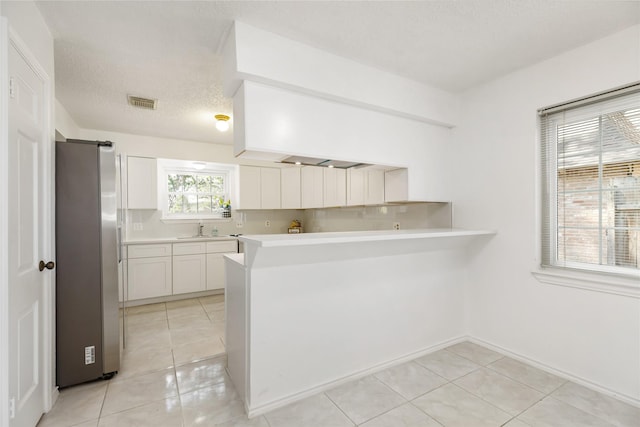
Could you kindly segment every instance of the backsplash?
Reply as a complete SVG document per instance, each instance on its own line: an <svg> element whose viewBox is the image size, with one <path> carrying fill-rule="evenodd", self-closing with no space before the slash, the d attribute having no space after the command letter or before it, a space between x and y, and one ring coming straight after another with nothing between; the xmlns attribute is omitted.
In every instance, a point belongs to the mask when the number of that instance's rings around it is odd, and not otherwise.
<svg viewBox="0 0 640 427"><path fill-rule="evenodd" d="M232 211L232 219L208 220L203 220L203 234L210 235L213 229L217 228L219 236L233 234L275 234L286 233L292 219L303 219L303 210L256 210L254 211ZM129 210L127 216L127 240L131 240L155 238L166 238L197 235L198 227L198 221L185 222L165 221L161 219L161 211L149 210ZM134 224L142 225L142 230L135 230ZM265 221L270 221L270 227L266 226ZM237 223L242 223L242 227L238 228Z"/></svg>
<svg viewBox="0 0 640 427"><path fill-rule="evenodd" d="M410 203L412 204L377 206L349 207L326 209L311 209L304 211L303 222L304 232L353 231L388 230L393 228L394 223L398 223L400 229L451 228L451 203Z"/></svg>
<svg viewBox="0 0 640 427"><path fill-rule="evenodd" d="M203 234L210 235L215 226L219 235L240 234L273 234L286 233L291 221L295 219L301 220L304 232L391 230L395 222L399 224L400 229L451 228L451 203L412 203L403 205L351 207L299 210L263 210L233 211L231 220L204 220ZM126 235L128 240L190 236L197 234L198 222L194 221L187 223L161 220L161 211L147 210L128 210L127 215L127 226ZM134 229L134 224L139 225L143 229ZM238 228L237 223L242 223L242 227ZM271 226L265 225L268 220Z"/></svg>

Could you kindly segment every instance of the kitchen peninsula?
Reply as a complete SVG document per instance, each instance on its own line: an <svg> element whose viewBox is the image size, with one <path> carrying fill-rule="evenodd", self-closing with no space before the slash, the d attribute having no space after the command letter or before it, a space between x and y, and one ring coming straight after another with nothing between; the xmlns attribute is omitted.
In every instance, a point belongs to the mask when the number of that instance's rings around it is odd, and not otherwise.
<svg viewBox="0 0 640 427"><path fill-rule="evenodd" d="M451 344L464 337L464 288L466 268L475 253L496 232L483 230L428 229L419 230L314 233L295 235L257 235L240 237L245 253L225 255L228 370L233 382L245 403L247 413L252 416L274 409L350 380L417 357Z"/></svg>

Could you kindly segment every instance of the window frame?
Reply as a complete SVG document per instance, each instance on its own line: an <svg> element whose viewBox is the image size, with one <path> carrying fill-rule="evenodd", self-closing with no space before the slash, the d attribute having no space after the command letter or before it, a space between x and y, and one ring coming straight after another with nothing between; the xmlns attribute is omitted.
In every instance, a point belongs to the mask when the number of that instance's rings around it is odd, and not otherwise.
<svg viewBox="0 0 640 427"><path fill-rule="evenodd" d="M159 203L161 214L161 220L167 222L197 222L202 220L213 221L230 221L231 217L223 217L222 211L214 213L204 213L200 212L188 213L169 213L169 206L168 175L173 174L198 175L220 175L224 177L224 187L225 191L224 200L231 200L234 188L233 182L237 165L198 162L167 159L158 159L158 191ZM196 164L200 165L197 169Z"/></svg>
<svg viewBox="0 0 640 427"><path fill-rule="evenodd" d="M554 134L542 116L550 110L562 111L570 109L575 104L582 104L602 102L612 98L616 92L631 93L640 91L640 84L637 83L586 98L539 110L538 125L538 157L539 163L536 169L540 175L538 196L540 211L538 234L540 244L538 248L539 259L532 273L540 282L640 298L640 269L635 269L615 266L558 260L558 155L557 132L549 141L549 134ZM600 223L599 233L606 228ZM554 125L552 129L558 129ZM602 191L601 186L598 191Z"/></svg>

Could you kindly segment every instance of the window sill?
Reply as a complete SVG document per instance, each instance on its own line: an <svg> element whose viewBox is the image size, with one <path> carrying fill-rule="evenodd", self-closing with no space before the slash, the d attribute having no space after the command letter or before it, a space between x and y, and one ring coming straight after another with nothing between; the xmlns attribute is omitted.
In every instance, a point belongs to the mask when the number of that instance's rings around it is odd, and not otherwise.
<svg viewBox="0 0 640 427"><path fill-rule="evenodd" d="M556 268L539 268L531 272L533 276L542 283L575 288L618 295L640 299L640 281L636 278L613 275L604 273L592 272L584 272L572 270Z"/></svg>

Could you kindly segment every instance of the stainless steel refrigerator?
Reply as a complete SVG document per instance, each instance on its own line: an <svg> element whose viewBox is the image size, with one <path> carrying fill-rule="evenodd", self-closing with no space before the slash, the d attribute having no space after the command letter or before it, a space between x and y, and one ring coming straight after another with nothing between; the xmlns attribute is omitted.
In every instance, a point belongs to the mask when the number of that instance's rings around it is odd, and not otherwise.
<svg viewBox="0 0 640 427"><path fill-rule="evenodd" d="M101 378L109 378L119 370L120 358L120 338L118 294L118 249L116 191L116 162L113 144L109 142L68 140L56 143L56 289L56 377L58 387L65 387Z"/></svg>

